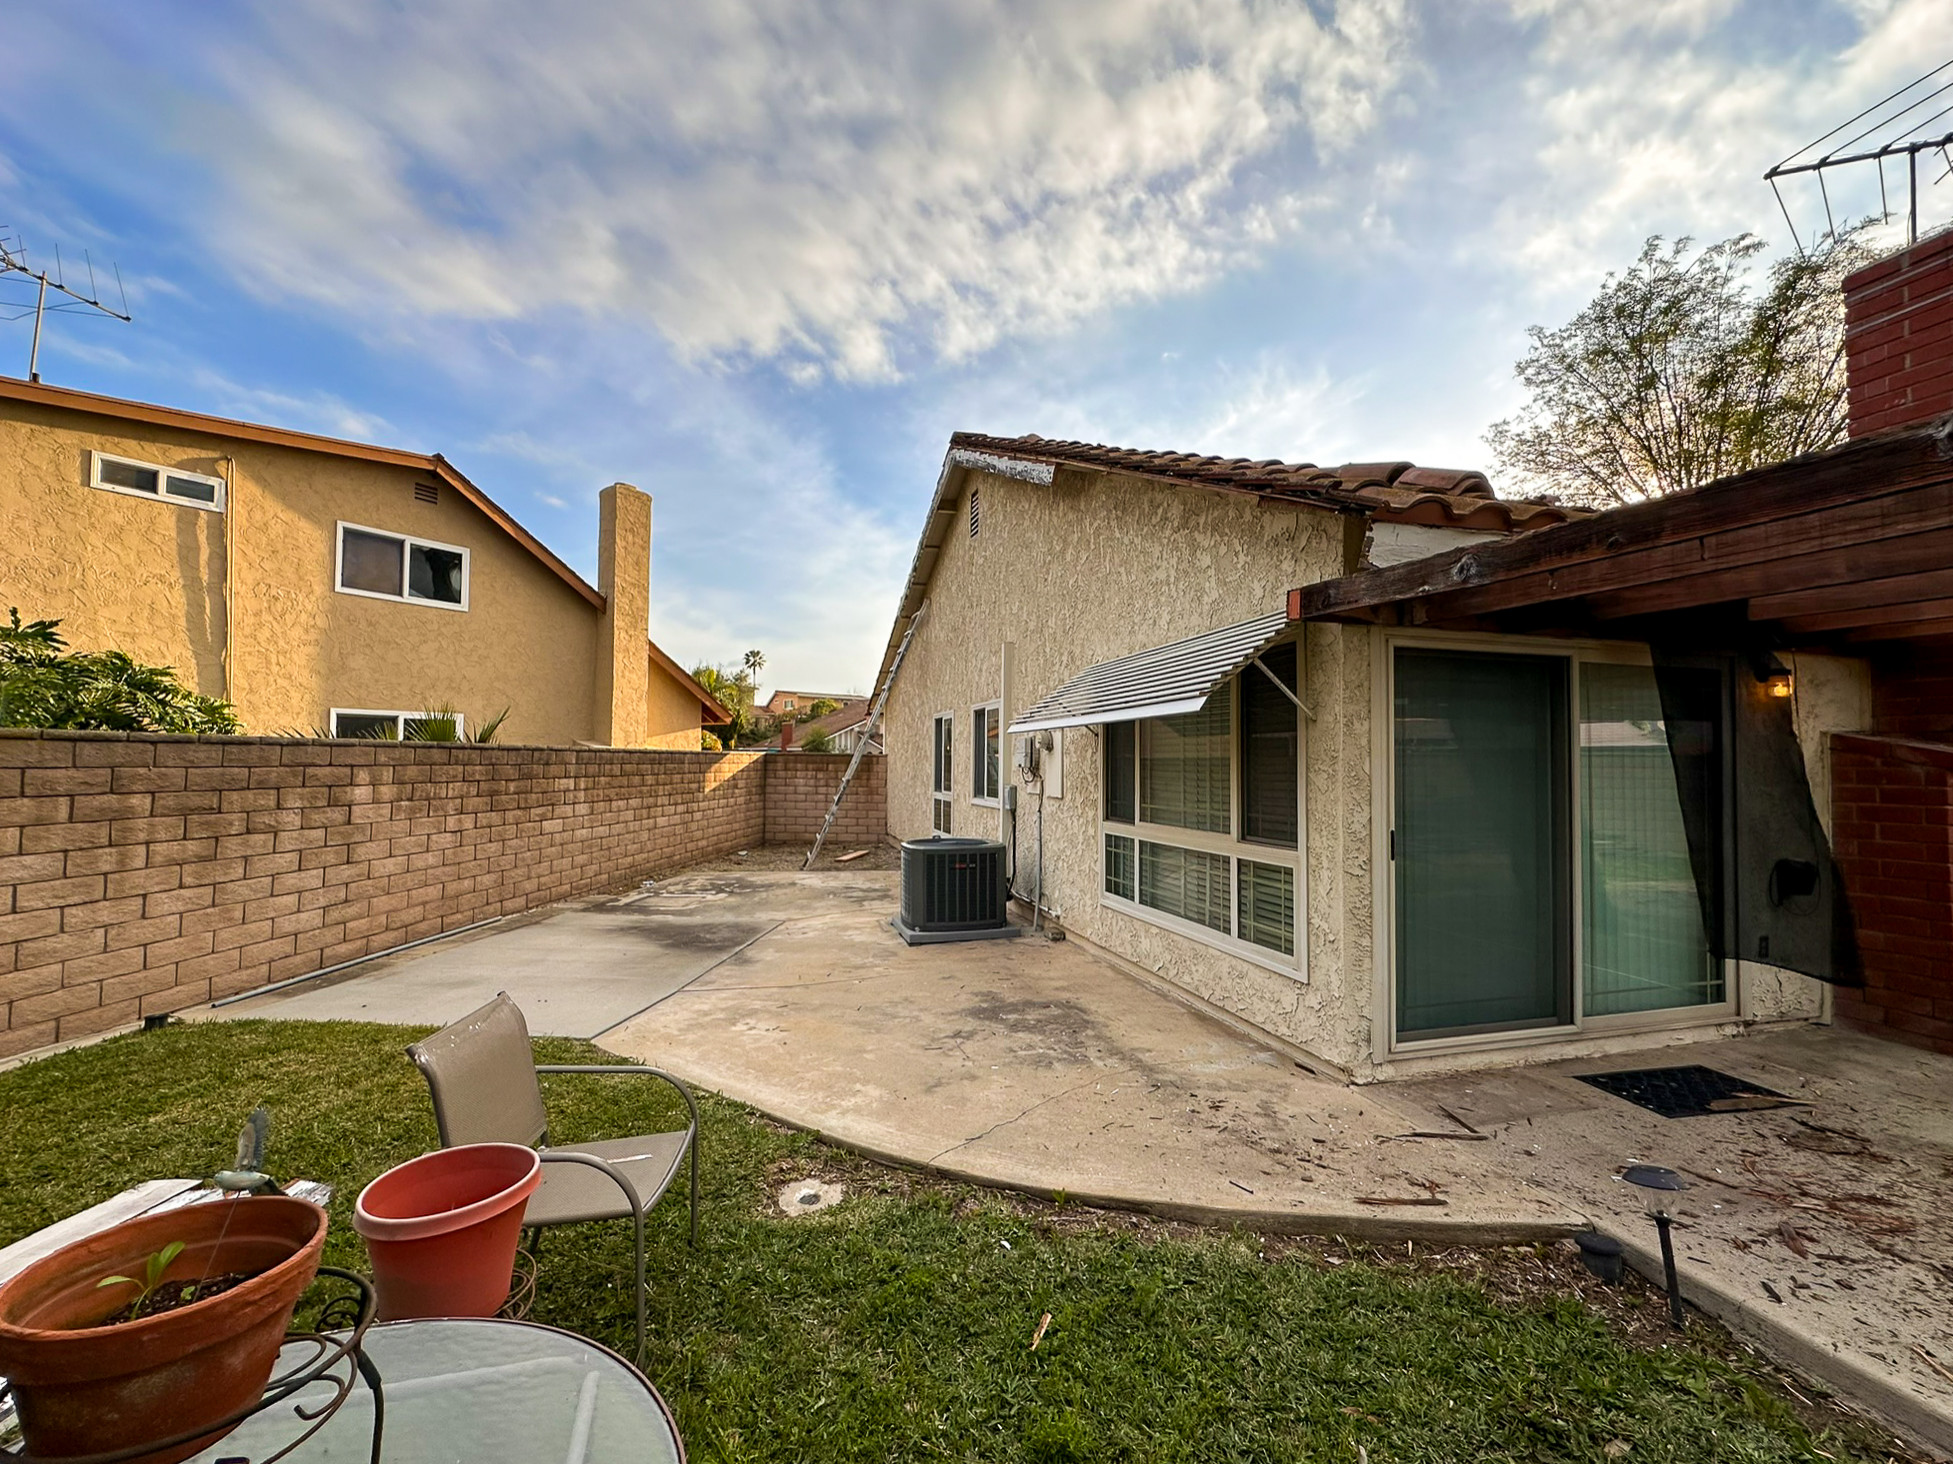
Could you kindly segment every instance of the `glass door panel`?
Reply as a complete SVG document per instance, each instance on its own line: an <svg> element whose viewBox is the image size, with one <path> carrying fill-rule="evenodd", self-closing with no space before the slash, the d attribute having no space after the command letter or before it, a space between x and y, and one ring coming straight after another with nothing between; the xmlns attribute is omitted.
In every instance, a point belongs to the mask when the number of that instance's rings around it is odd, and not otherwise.
<svg viewBox="0 0 1953 1464"><path fill-rule="evenodd" d="M1583 1005L1586 1015L1598 1016L1718 1003L1724 999L1723 977L1706 941L1687 835L1653 669L1646 666L1588 663L1581 668L1580 759L1582 789Z"/></svg>
<svg viewBox="0 0 1953 1464"><path fill-rule="evenodd" d="M1469 654L1401 648L1395 658L1395 890L1397 1033L1422 1038L1568 1024L1572 1020L1570 878L1566 789L1569 784L1567 663L1560 657Z"/></svg>

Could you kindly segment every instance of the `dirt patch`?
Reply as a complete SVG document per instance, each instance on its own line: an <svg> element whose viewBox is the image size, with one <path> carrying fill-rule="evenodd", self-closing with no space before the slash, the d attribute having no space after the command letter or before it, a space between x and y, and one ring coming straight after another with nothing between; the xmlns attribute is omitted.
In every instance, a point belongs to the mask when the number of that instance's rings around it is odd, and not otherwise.
<svg viewBox="0 0 1953 1464"><path fill-rule="evenodd" d="M810 845L805 843L760 845L701 863L665 876L671 879L683 874L736 871L796 871L801 869ZM812 871L892 871L900 868L899 848L884 841L866 845L830 844L825 845ZM861 856L842 863L842 858L865 849Z"/></svg>

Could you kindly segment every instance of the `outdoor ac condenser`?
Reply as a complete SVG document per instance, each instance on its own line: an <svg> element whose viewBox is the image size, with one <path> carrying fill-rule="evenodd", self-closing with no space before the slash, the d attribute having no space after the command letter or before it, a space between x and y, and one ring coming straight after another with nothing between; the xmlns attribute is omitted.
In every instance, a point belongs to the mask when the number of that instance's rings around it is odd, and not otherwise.
<svg viewBox="0 0 1953 1464"><path fill-rule="evenodd" d="M1006 917L1005 846L997 841L942 836L905 841L901 847L901 907L891 923L909 944L1009 937L1017 933Z"/></svg>

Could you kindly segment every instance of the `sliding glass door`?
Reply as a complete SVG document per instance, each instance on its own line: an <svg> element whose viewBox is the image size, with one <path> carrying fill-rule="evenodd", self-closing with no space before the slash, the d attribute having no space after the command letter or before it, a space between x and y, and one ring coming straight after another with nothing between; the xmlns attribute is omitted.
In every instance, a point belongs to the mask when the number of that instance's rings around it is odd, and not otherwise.
<svg viewBox="0 0 1953 1464"><path fill-rule="evenodd" d="M1394 901L1396 1037L1414 1040L1496 1033L1722 1004L1727 994L1723 973L1707 942L1685 820L1654 670L1645 664L1567 654L1510 655L1399 646L1394 652ZM1717 745L1719 726L1689 724L1687 737Z"/></svg>
<svg viewBox="0 0 1953 1464"><path fill-rule="evenodd" d="M1399 648L1395 661L1395 828L1396 1026L1399 1037L1429 1038L1567 1024L1571 1021L1570 872L1568 853L1567 662L1556 656L1472 654Z"/></svg>
<svg viewBox="0 0 1953 1464"><path fill-rule="evenodd" d="M1582 796L1582 1010L1590 1017L1719 1003L1723 1000L1723 977L1706 939L1682 809L1653 669L1644 665L1593 662L1580 666L1580 769Z"/></svg>

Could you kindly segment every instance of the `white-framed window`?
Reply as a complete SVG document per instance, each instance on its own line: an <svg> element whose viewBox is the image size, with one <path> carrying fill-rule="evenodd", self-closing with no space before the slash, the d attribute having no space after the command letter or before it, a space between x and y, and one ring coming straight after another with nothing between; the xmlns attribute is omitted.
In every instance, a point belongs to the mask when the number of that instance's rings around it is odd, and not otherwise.
<svg viewBox="0 0 1953 1464"><path fill-rule="evenodd" d="M1271 648L1194 713L1102 726L1102 902L1289 973L1299 969L1300 815L1300 709L1291 694L1297 689L1297 654L1292 643Z"/></svg>
<svg viewBox="0 0 1953 1464"><path fill-rule="evenodd" d="M934 717L932 723L932 828L936 833L950 834L952 825L953 756L953 713L943 712Z"/></svg>
<svg viewBox="0 0 1953 1464"><path fill-rule="evenodd" d="M972 799L978 804L996 806L1000 798L1001 771L1000 766L1001 702L973 708L971 722Z"/></svg>
<svg viewBox="0 0 1953 1464"><path fill-rule="evenodd" d="M459 741L465 736L464 719L462 713L371 709L333 708L330 713L330 730L334 737L398 740ZM447 725L452 725L452 736L447 735Z"/></svg>
<svg viewBox="0 0 1953 1464"><path fill-rule="evenodd" d="M439 608L466 611L469 601L469 549L341 521L338 525L335 584L340 593L423 604Z"/></svg>
<svg viewBox="0 0 1953 1464"><path fill-rule="evenodd" d="M93 451L90 455L90 485L104 490L155 500L162 499L205 510L222 512L225 506L225 485L222 479L213 476Z"/></svg>

